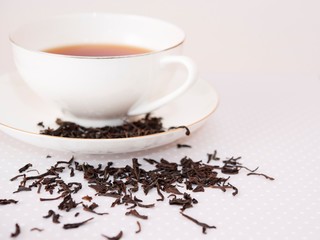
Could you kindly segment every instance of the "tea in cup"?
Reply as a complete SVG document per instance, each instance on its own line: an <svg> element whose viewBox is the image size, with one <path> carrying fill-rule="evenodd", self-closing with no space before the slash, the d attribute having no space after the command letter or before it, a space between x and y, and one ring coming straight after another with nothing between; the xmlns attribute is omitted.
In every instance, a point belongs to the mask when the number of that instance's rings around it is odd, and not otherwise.
<svg viewBox="0 0 320 240"><path fill-rule="evenodd" d="M189 89L197 79L197 67L191 59L182 55L182 48L185 38L184 32L176 26L161 20L141 16L121 14L89 13L58 16L22 26L10 35L12 45L15 64L22 78L36 94L55 103L64 114L72 118L76 123L88 126L116 125L121 124L126 117L149 113L168 103ZM172 80L177 69L182 66L186 71L186 76L183 83L169 93L166 93L165 88Z"/></svg>

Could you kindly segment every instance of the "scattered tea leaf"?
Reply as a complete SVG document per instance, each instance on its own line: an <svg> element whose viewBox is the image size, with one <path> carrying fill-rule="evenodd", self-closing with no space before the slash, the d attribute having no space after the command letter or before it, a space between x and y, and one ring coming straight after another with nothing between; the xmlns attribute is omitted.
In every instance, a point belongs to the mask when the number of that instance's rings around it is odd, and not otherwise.
<svg viewBox="0 0 320 240"><path fill-rule="evenodd" d="M32 167L32 165L33 164L29 163L19 169L19 173L21 173L25 171L30 167Z"/></svg>
<svg viewBox="0 0 320 240"><path fill-rule="evenodd" d="M0 199L0 205L3 205L14 204L18 203L18 201L13 199Z"/></svg>
<svg viewBox="0 0 320 240"><path fill-rule="evenodd" d="M31 169L26 171L27 172L37 172L37 174L40 174L38 170L34 169Z"/></svg>
<svg viewBox="0 0 320 240"><path fill-rule="evenodd" d="M15 226L15 232L13 233L11 233L11 238L14 238L18 236L21 232L19 224L16 223Z"/></svg>
<svg viewBox="0 0 320 240"><path fill-rule="evenodd" d="M53 210L49 210L47 215L42 217L44 218L48 218L52 217L52 222L55 223L59 224L61 222L59 221L60 215L55 213Z"/></svg>
<svg viewBox="0 0 320 240"><path fill-rule="evenodd" d="M82 199L87 201L91 202L92 199L93 198L87 195L83 197L82 198Z"/></svg>
<svg viewBox="0 0 320 240"><path fill-rule="evenodd" d="M252 173L248 173L247 176L253 175L262 176L266 178L267 179L272 180L276 180L274 178L266 175L267 174L260 173L250 172Z"/></svg>
<svg viewBox="0 0 320 240"><path fill-rule="evenodd" d="M201 161L195 161L188 157L184 157L178 162L171 162L165 159L156 160L149 158L142 159L150 164L150 169L144 169L137 158L133 158L131 163L123 167L118 167L114 166L113 162L108 162L104 167L101 163L96 166L86 163L81 163L74 161L74 157L67 161L58 161L52 166L44 172L37 175L28 176L28 170L24 170L26 173L18 175L10 180L12 181L21 178L17 192L24 191L30 191L35 187L39 194L41 189L53 195L58 194L58 197L44 198L40 198L41 201L48 201L62 199L62 201L58 204L58 208L67 212L81 204L84 211L88 211L99 215L103 215L108 213L96 213L97 203L86 205L81 202L76 203L72 197L82 189L82 182L65 182L63 178L66 172L70 169L70 177L74 176L75 171L80 172L88 183L88 186L96 192L94 196L102 196L115 198L111 206L123 205L129 210L124 215L130 215L142 219L148 219L148 216L139 213L135 208L151 208L156 207L154 203L146 204L143 199L135 197L135 193L139 193L144 192L146 195L152 192L159 195L158 201L169 201L169 205L179 205L183 216L196 223L203 228L203 233L206 233L206 228L215 228L199 221L183 213L183 211L194 206L198 201L185 191L194 192L204 192L207 188L218 189L224 192L231 191L234 196L238 194L238 188L230 183L230 176L224 177L223 173L228 175L237 174L244 169L250 172L246 175L260 175L272 180L274 179L262 173L254 173L258 168L252 170L241 164L240 161L241 157L232 157L213 165L208 164L212 161L218 162L220 159L217 155L216 149L212 154L208 154L208 160L206 164ZM76 228L93 219L92 217L84 222L64 224L62 228L67 229ZM59 223L60 215L49 209L46 219L52 217L52 222ZM144 122L149 127L154 128L153 124L158 125L158 121L146 116ZM15 203L13 199L0 199L0 205ZM86 201L92 201L92 197L86 195L81 198ZM139 128L132 123L127 123L129 128ZM141 232L141 224L137 221L138 229L136 233ZM111 238L112 239L122 238L122 234ZM78 212L73 216L77 217L80 213ZM148 129L144 129L145 133ZM180 128L186 128L182 126Z"/></svg>
<svg viewBox="0 0 320 240"><path fill-rule="evenodd" d="M182 206L181 211L184 211L185 209L193 207L193 204L198 202L195 199L191 198L190 194L184 193L183 198L177 198L174 194L174 198L170 200L169 199L169 204L172 205L178 205Z"/></svg>
<svg viewBox="0 0 320 240"><path fill-rule="evenodd" d="M45 128L45 127L42 121L38 123L37 122L37 126L44 128Z"/></svg>
<svg viewBox="0 0 320 240"><path fill-rule="evenodd" d="M57 196L59 197L51 198L40 198L40 201L51 201L60 199L62 196Z"/></svg>
<svg viewBox="0 0 320 240"><path fill-rule="evenodd" d="M158 164L159 162L153 159L142 158L144 159L142 160L144 160L150 164L153 165L154 164Z"/></svg>
<svg viewBox="0 0 320 240"><path fill-rule="evenodd" d="M169 130L179 129L182 128L186 130L185 134L188 136L189 136L191 132L190 131L188 127L184 126L179 126L177 127L170 127Z"/></svg>
<svg viewBox="0 0 320 240"><path fill-rule="evenodd" d="M182 212L180 212L181 215L190 220L198 225L202 227L202 231L205 235L206 233L206 229L208 228L212 228L216 229L216 227L214 226L209 226L208 224L200 222L197 220L187 215Z"/></svg>
<svg viewBox="0 0 320 240"><path fill-rule="evenodd" d="M147 218L148 220L148 216L139 214L134 208L133 210L131 210L125 213L125 215L128 215L126 216L131 215L132 215L138 218L146 220Z"/></svg>
<svg viewBox="0 0 320 240"><path fill-rule="evenodd" d="M26 175L24 174L21 174L17 175L14 177L10 179L10 181L14 181L20 177L26 177Z"/></svg>
<svg viewBox="0 0 320 240"><path fill-rule="evenodd" d="M177 144L177 148L191 148L191 146L186 144Z"/></svg>
<svg viewBox="0 0 320 240"><path fill-rule="evenodd" d="M152 117L148 113L145 117L137 121L131 122L126 122L120 126L107 126L99 128L94 128L92 127L88 128L77 124L73 122L64 121L60 119L57 119L56 122L59 127L57 129L47 128L40 131L40 134L63 137L72 138L82 138L103 139L126 138L131 137L144 136L164 132L165 130L162 125L162 118Z"/></svg>
<svg viewBox="0 0 320 240"><path fill-rule="evenodd" d="M103 234L101 235L104 237L109 240L120 240L122 238L123 234L123 233L121 230L117 235L113 237L109 237Z"/></svg>
<svg viewBox="0 0 320 240"><path fill-rule="evenodd" d="M58 207L60 210L64 210L68 212L73 208L75 208L81 203L76 203L72 198L70 194L65 197L64 198L62 202L58 205Z"/></svg>
<svg viewBox="0 0 320 240"><path fill-rule="evenodd" d="M99 215L107 215L110 214L106 212L104 213L99 213L94 210L94 209L98 207L99 205L95 203L92 203L92 204L88 206L89 205L82 204L83 206L83 210Z"/></svg>
<svg viewBox="0 0 320 240"><path fill-rule="evenodd" d="M217 152L215 149L213 154L207 154L208 158L207 163L211 163L209 162L213 160L215 161L219 161L221 159L217 157Z"/></svg>
<svg viewBox="0 0 320 240"><path fill-rule="evenodd" d="M154 204L143 204L138 202L137 205L138 206L142 208L152 208L156 205Z"/></svg>
<svg viewBox="0 0 320 240"><path fill-rule="evenodd" d="M139 221L137 221L138 229L135 233L140 233L141 231L141 225Z"/></svg>
<svg viewBox="0 0 320 240"><path fill-rule="evenodd" d="M29 230L32 231L36 231L41 232L45 229L41 229L39 228L35 227Z"/></svg>
<svg viewBox="0 0 320 240"><path fill-rule="evenodd" d="M94 217L90 218L84 221L78 223L74 223L64 224L63 227L65 229L70 229L77 228L85 224L95 218L92 218Z"/></svg>
<svg viewBox="0 0 320 240"><path fill-rule="evenodd" d="M30 187L20 186L19 186L17 190L12 193L16 193L24 191L31 191L31 188Z"/></svg>

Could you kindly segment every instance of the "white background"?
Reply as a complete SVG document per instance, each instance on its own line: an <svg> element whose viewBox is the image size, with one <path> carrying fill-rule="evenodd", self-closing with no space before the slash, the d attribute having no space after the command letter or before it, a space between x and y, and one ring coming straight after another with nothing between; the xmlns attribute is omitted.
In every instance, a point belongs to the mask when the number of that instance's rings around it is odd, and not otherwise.
<svg viewBox="0 0 320 240"><path fill-rule="evenodd" d="M128 13L140 14L160 18L176 24L185 30L187 34L187 41L185 47L185 53L196 60L202 73L316 73L320 73L320 1L316 0L56 0L52 1L46 0L0 0L0 70L6 71L13 69L8 39L8 34L17 27L26 22L47 16L65 13L78 12L90 12L94 11Z"/></svg>

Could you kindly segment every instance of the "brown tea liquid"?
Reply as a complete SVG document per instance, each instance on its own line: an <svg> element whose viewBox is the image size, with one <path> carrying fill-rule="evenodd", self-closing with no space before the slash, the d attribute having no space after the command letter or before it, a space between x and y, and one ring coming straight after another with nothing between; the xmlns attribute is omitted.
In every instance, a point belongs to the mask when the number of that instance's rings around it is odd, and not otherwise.
<svg viewBox="0 0 320 240"><path fill-rule="evenodd" d="M75 45L69 45L56 47L43 50L43 52L58 54L64 55L81 56L93 56L91 57L97 56L101 57L104 56L106 57L111 56L123 56L130 55L143 54L151 52L151 50L149 49L133 46L128 45L106 44L79 44Z"/></svg>

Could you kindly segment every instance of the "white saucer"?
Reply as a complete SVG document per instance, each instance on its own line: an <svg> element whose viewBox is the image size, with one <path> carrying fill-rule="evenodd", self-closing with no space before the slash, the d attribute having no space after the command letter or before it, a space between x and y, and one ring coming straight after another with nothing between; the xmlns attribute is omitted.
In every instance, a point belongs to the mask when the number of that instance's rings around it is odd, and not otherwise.
<svg viewBox="0 0 320 240"><path fill-rule="evenodd" d="M64 119L62 114L56 107L34 95L16 73L0 76L0 130L17 139L40 147L45 148L76 153L101 154L109 154L131 152L149 149L167 144L175 141L185 136L185 129L178 129L172 130L162 133L139 137L120 139L83 139L67 138L48 136L39 134L40 128L37 123L42 122L47 126L56 127L55 121L57 117ZM167 128L173 126L187 126L191 131L190 138L193 132L200 127L215 110L218 103L218 97L216 92L210 84L202 79L199 79L197 83L187 92L173 102L153 113L153 116L162 117L164 126Z"/></svg>

